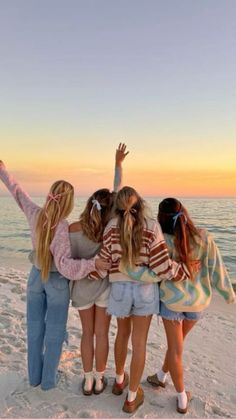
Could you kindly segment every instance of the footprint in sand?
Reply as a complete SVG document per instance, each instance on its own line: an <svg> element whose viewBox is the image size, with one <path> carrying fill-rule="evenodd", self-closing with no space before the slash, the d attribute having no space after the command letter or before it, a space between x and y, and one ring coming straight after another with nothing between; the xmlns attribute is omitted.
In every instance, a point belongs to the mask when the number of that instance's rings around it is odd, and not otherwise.
<svg viewBox="0 0 236 419"><path fill-rule="evenodd" d="M90 411L83 410L85 411L80 411L77 415L78 418L95 418L96 416L96 412Z"/></svg>
<svg viewBox="0 0 236 419"><path fill-rule="evenodd" d="M17 294L22 294L23 291L21 286L19 285L17 285L11 289L11 292Z"/></svg>
<svg viewBox="0 0 236 419"><path fill-rule="evenodd" d="M9 320L6 318L2 316L0 316L0 329L3 329L4 331L8 328L9 328L11 324Z"/></svg>
<svg viewBox="0 0 236 419"><path fill-rule="evenodd" d="M10 346L6 345L7 346L2 346L1 348L1 352L6 355L8 355L12 353L12 350Z"/></svg>
<svg viewBox="0 0 236 419"><path fill-rule="evenodd" d="M0 282L1 284L5 284L9 282L8 279L4 278L5 277L0 277Z"/></svg>
<svg viewBox="0 0 236 419"><path fill-rule="evenodd" d="M166 407L164 404L162 404L159 402L155 400L152 400L149 402L151 406L157 407L162 409Z"/></svg>
<svg viewBox="0 0 236 419"><path fill-rule="evenodd" d="M231 417L231 415L226 411L220 408L218 405L207 402L205 405L205 413L212 415L215 415L226 418Z"/></svg>

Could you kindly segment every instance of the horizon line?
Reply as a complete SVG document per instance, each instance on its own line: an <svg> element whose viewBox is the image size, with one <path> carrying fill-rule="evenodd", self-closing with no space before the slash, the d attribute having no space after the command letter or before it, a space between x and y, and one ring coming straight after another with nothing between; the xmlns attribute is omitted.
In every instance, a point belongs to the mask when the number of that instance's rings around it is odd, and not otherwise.
<svg viewBox="0 0 236 419"><path fill-rule="evenodd" d="M177 196L178 197L184 199L189 199L194 198L199 199L203 199L207 198L208 199L236 199L236 195L223 196L221 195L210 196L204 195L180 195L176 194L175 197ZM142 195L143 198L160 198L171 197L171 195ZM30 197L38 198L42 198L47 196L47 194L41 194L43 195L36 194L38 195L33 194L29 194ZM75 193L75 197L78 198L87 198L93 195L91 194L84 195L76 194ZM4 194L0 193L0 197L3 198L11 198L11 195L3 193Z"/></svg>

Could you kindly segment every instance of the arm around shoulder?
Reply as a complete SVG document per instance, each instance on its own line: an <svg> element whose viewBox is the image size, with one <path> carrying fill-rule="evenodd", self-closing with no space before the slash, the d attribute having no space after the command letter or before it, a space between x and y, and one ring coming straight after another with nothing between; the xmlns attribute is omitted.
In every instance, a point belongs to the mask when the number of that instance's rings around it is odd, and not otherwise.
<svg viewBox="0 0 236 419"><path fill-rule="evenodd" d="M69 223L65 220L59 223L56 230L55 235L51 244L50 249L52 253L56 267L61 274L67 278L71 280L78 280L86 277L90 272L95 270L95 258L87 260L85 259L73 259L71 253L71 248L69 234Z"/></svg>

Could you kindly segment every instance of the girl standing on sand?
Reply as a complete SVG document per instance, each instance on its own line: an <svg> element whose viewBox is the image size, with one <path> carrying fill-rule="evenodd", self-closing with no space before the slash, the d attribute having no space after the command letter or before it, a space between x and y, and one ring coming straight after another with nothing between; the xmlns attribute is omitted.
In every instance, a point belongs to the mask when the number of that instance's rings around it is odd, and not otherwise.
<svg viewBox="0 0 236 419"><path fill-rule="evenodd" d="M190 218L187 211L180 201L174 198L167 198L162 201L159 206L158 220L161 226L168 248L170 255L174 260L183 262L187 267L192 277L180 282L166 281L162 281L160 287L160 314L163 320L167 339L168 348L162 369L155 374L146 379L151 385L165 387L165 379L169 371L177 393L177 411L180 413L186 413L188 409L188 404L191 399L191 394L185 391L182 360L183 347L183 343L186 336L202 316L202 312L210 303L212 295L212 288L213 286L228 303L235 303L235 295L232 285L225 268L218 249L212 237L206 230L198 229ZM201 264L200 268L196 272L192 268L192 260L200 260Z"/></svg>
<svg viewBox="0 0 236 419"><path fill-rule="evenodd" d="M102 393L107 384L107 380L104 376L109 348L109 341L108 334L111 316L107 315L106 311L110 290L109 282L107 277L99 281L89 279L87 276L83 280L71 282L71 292L72 306L79 308L79 314L82 326L81 347L81 355L84 372L84 378L82 384L82 390L84 395L98 394ZM116 162L114 188L114 192L111 193L108 189L101 189L95 192L88 200L85 208L78 221L70 225L70 238L73 258L90 258L95 256L101 249L103 234L105 227L111 218L111 213L114 206L115 193L119 190L121 184L122 172L122 163L128 153L125 144L120 144L116 152ZM95 377L93 371L93 367L94 357L96 366Z"/></svg>
<svg viewBox="0 0 236 419"><path fill-rule="evenodd" d="M28 371L30 385L35 386L41 385L42 390L49 390L57 385L57 370L65 336L69 302L69 279L77 279L84 278L90 271L104 266L104 262L100 260L95 261L94 259L87 260L83 259L75 261L71 257L71 252L69 236L69 226L66 220L73 208L74 202L74 187L69 183L62 180L55 182L51 187L46 199L45 205L41 208L35 204L8 172L3 162L0 160L0 177L15 199L17 203L26 216L30 228L33 247L36 252L37 265L41 266L40 270L33 266L30 273L27 285L27 326L28 348ZM64 276L57 272L50 272L52 261Z"/></svg>
<svg viewBox="0 0 236 419"><path fill-rule="evenodd" d="M108 313L117 317L118 330L115 345L116 378L112 390L113 394L120 395L128 384L129 379L124 370L130 332L132 326L132 358L130 368L130 381L128 394L122 409L127 413L133 413L144 401L143 390L139 386L144 367L147 337L152 315L159 312L159 295L157 283L141 284L122 273L122 265L132 268L136 266L147 266L159 275L163 279L178 281L186 279L189 274L187 268L181 263L172 262L169 258L167 247L159 224L145 216L145 205L143 200L132 187L124 187L118 192L115 205L115 217L108 223L103 236L103 246L98 256L112 263L109 273L109 279L111 283L111 291L108 304ZM95 272L90 274L91 278L98 279L106 276L107 272Z"/></svg>

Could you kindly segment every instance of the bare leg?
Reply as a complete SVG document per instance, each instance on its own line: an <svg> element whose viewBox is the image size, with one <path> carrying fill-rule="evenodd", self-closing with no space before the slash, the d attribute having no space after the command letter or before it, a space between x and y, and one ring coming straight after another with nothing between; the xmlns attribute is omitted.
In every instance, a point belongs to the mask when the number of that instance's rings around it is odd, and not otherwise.
<svg viewBox="0 0 236 419"><path fill-rule="evenodd" d="M145 364L146 354L146 346L148 333L152 317L152 315L148 316L132 316L132 322L133 326L132 335L132 349L133 349L131 362L130 369L130 383L129 388L131 392L136 392L140 383L144 368Z"/></svg>
<svg viewBox="0 0 236 419"><path fill-rule="evenodd" d="M114 351L116 370L116 374L121 376L124 372L124 368L127 355L128 345L129 338L131 333L131 320L130 316L125 318L117 318L117 328L118 328L115 342Z"/></svg>
<svg viewBox="0 0 236 419"><path fill-rule="evenodd" d="M95 306L92 307L84 310L79 310L79 313L81 321L82 326L81 347L81 355L83 366L83 368L85 372L89 372L93 370L94 347L94 326L95 310Z"/></svg>
<svg viewBox="0 0 236 419"><path fill-rule="evenodd" d="M96 344L95 353L96 371L103 372L106 368L107 359L108 355L109 347L109 337L108 335L111 316L106 314L106 308L95 306L95 328Z"/></svg>
<svg viewBox="0 0 236 419"><path fill-rule="evenodd" d="M182 323L182 331L183 341L187 335L192 328L194 327L197 322L198 321L192 320L183 320ZM167 373L169 372L168 359L168 349L167 349L163 366L162 367L163 372Z"/></svg>

